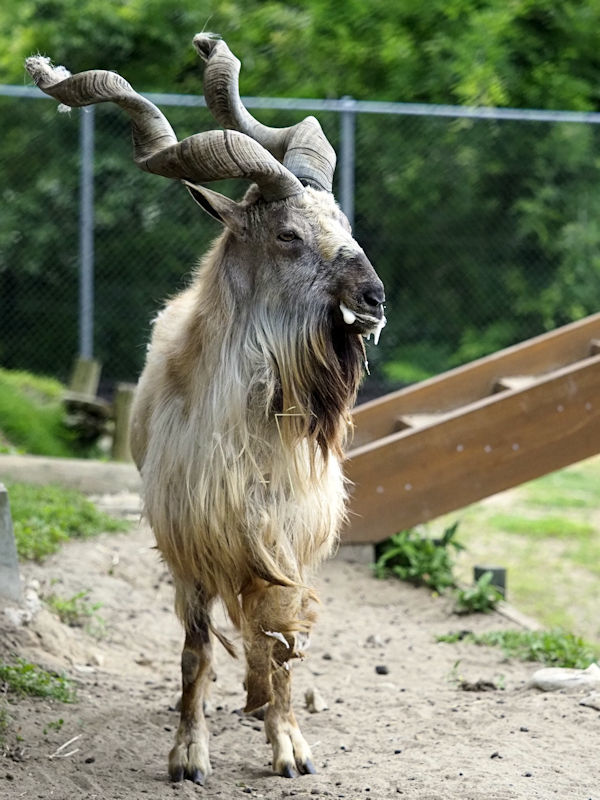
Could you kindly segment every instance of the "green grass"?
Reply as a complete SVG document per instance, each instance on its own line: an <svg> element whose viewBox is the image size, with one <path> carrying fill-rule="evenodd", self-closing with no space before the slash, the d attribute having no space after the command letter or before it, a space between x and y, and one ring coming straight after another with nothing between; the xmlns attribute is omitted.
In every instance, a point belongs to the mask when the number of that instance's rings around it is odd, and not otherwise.
<svg viewBox="0 0 600 800"><path fill-rule="evenodd" d="M49 672L38 666L22 659L18 659L12 664L0 662L0 680L4 685L7 692L22 696L29 695L53 699L67 703L76 702L76 693L74 688L66 677Z"/></svg>
<svg viewBox="0 0 600 800"><path fill-rule="evenodd" d="M4 370L0 368L0 423L3 440L9 442L15 449L34 454L53 456L69 456L73 454L73 447L68 433L62 423L61 397L65 387L53 379L37 377L25 372ZM7 451L11 448L5 444L2 450Z"/></svg>
<svg viewBox="0 0 600 800"><path fill-rule="evenodd" d="M444 516L427 526L427 535L434 537L458 519L460 523L460 540L466 549L456 556L455 571L457 582L463 585L472 585L474 565L506 567L507 573L507 601L524 613L535 618L547 629L559 628L573 632L592 642L600 643L600 620L597 607L600 571L600 457L596 457L540 478L459 511Z"/></svg>
<svg viewBox="0 0 600 800"><path fill-rule="evenodd" d="M504 513L492 515L489 519L489 524L497 529L511 533L515 533L539 539L552 538L560 538L575 539L588 538L594 534L596 530L593 525L561 516L545 516L529 518L521 515Z"/></svg>
<svg viewBox="0 0 600 800"><path fill-rule="evenodd" d="M116 519L100 511L83 495L75 491L56 486L36 486L20 483L7 483L17 549L20 558L39 561L57 550L62 543L72 538L86 538L102 532L114 532L127 530L129 525L128 521Z"/></svg>
<svg viewBox="0 0 600 800"><path fill-rule="evenodd" d="M533 508L577 510L582 509L598 509L598 488L600 484L600 471L594 467L593 462L588 462L584 465L576 465L540 478L524 486L524 499L527 505Z"/></svg>
<svg viewBox="0 0 600 800"><path fill-rule="evenodd" d="M65 388L60 382L51 378L36 376L28 372L8 370L0 368L0 453L16 451L31 454L59 457L78 457L92 455L96 452L93 447L79 445L73 432L68 430L63 423L64 414L61 401Z"/></svg>
<svg viewBox="0 0 600 800"><path fill-rule="evenodd" d="M600 657L600 648L571 633L567 633L559 630L543 631L525 631L505 630L477 634L460 632L437 637L438 642L454 643L458 641L470 642L474 644L500 647L507 658L515 658L522 661L539 662L546 666L574 668L584 669Z"/></svg>

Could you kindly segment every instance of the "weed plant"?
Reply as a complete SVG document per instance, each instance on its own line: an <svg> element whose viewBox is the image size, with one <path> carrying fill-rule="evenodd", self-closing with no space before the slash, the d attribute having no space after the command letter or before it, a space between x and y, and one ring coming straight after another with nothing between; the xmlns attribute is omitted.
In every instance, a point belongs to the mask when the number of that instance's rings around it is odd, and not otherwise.
<svg viewBox="0 0 600 800"><path fill-rule="evenodd" d="M469 587L458 589L456 593L456 613L460 614L481 613L488 613L495 609L498 603L503 597L502 593L491 583L494 575L489 571L482 574L475 584Z"/></svg>
<svg viewBox="0 0 600 800"><path fill-rule="evenodd" d="M43 728L43 734L46 736L50 731L59 732L62 728L64 724L64 720L61 718L53 721L49 721Z"/></svg>
<svg viewBox="0 0 600 800"><path fill-rule="evenodd" d="M87 632L97 637L101 636L104 631L104 620L97 612L101 607L103 603L89 603L89 590L83 590L68 598L53 594L45 598L45 602L58 616L62 622L72 627L80 627L85 628Z"/></svg>
<svg viewBox="0 0 600 800"><path fill-rule="evenodd" d="M424 585L440 593L446 589L455 586L451 550L457 552L463 549L462 545L455 540L458 522L445 530L441 539L436 540L422 536L416 531L412 529L399 532L383 542L378 547L376 553L375 575L380 578L394 576L418 585Z"/></svg>

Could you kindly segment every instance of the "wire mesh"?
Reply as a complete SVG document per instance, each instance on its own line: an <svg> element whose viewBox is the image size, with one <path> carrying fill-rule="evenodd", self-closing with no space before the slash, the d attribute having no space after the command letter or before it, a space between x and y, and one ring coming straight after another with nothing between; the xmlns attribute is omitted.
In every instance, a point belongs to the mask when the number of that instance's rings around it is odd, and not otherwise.
<svg viewBox="0 0 600 800"><path fill-rule="evenodd" d="M355 234L386 284L389 323L379 347L368 354L374 377L369 385L387 388L427 376L598 310L600 303L600 131L597 125L569 122L357 113L355 121ZM52 100L0 97L0 166L3 212L0 218L0 364L66 378L78 351L79 211L79 113L58 114ZM103 365L105 381L136 380L143 365L150 321L166 298L184 286L199 256L219 232L218 224L204 215L178 184L137 171L132 162L129 121L117 108L98 106L95 119L94 192L94 354ZM171 106L165 111L180 138L215 126L206 109ZM306 109L254 112L264 123L284 127L306 116ZM317 114L331 142L340 151L340 113L322 110ZM226 182L214 187L238 198L244 187Z"/></svg>

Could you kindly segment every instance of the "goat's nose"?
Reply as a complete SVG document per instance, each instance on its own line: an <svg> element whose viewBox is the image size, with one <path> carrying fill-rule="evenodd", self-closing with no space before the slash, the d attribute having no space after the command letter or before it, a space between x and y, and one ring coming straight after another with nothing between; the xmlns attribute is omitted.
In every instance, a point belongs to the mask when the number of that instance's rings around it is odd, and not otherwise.
<svg viewBox="0 0 600 800"><path fill-rule="evenodd" d="M385 293L382 285L371 285L363 291L363 298L365 303L374 308L384 303L385 299Z"/></svg>

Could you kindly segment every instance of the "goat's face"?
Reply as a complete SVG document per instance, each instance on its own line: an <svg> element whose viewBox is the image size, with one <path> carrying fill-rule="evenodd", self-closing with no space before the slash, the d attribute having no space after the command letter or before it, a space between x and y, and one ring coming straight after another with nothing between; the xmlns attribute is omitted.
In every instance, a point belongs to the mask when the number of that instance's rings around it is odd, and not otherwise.
<svg viewBox="0 0 600 800"><path fill-rule="evenodd" d="M191 193L202 207L222 222L228 230L226 234L227 262L245 274L232 276L238 286L244 284L246 297L239 300L251 299L267 305L272 309L293 308L330 318L334 325L359 334L378 333L385 323L383 305L385 298L383 285L365 254L352 235L348 221L330 193L306 187L302 193L282 201L264 202L252 189L243 203L238 204L201 187L188 185Z"/></svg>

